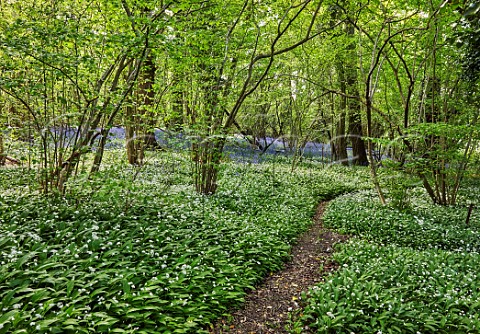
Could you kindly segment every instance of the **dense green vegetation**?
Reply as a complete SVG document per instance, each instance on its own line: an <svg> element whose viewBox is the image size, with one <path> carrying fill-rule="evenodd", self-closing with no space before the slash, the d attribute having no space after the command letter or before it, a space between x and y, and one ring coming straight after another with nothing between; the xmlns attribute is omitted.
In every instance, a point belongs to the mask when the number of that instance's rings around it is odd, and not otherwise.
<svg viewBox="0 0 480 334"><path fill-rule="evenodd" d="M476 0L277 0L21 0L0 0L0 333L67 332L200 332L241 302L246 292L265 275L282 267L290 247L309 224L317 201L342 195L331 204L324 218L329 227L359 237L339 249L335 259L344 267L309 294L303 314L292 315L292 331L344 332L479 332L478 267L479 238L480 112L480 2Z"/></svg>
<svg viewBox="0 0 480 334"><path fill-rule="evenodd" d="M323 167L319 164L300 166L295 174L287 173L291 165L277 162L250 166L231 163L225 166L219 192L214 196L207 197L194 193L190 177L182 175L181 169L169 172L170 178L175 178L174 185L160 173L167 165L181 166L188 162L183 155L163 153L138 171L136 179L131 179L132 168L124 163L105 168L98 177L103 181L107 176L109 182L98 184L98 180L72 185L73 197L51 197L8 191L22 176L18 169L0 170L4 182L0 200L1 209L0 220L0 333L26 332L31 333L53 332L58 333L73 332L198 333L217 317L227 313L230 308L239 305L247 291L266 274L279 269L288 257L288 250L298 234L308 227L317 202L354 189L368 180L365 175L358 177L343 175L341 169Z"/></svg>
<svg viewBox="0 0 480 334"><path fill-rule="evenodd" d="M381 206L371 192L367 191L341 196L332 202L324 217L326 225L348 234L359 236L338 248L334 257L342 267L339 271L326 279L325 283L312 289L307 298L305 310L293 327L300 333L306 326L315 332L328 333L480 333L480 278L478 271L480 260L480 213L475 209L468 226L465 222L468 210L466 206L444 207L429 203L424 192L419 188L411 190L409 195L413 204L405 209ZM463 203L480 203L479 187L473 180L471 186L464 192Z"/></svg>
<svg viewBox="0 0 480 334"><path fill-rule="evenodd" d="M318 333L474 333L480 332L479 304L480 294L478 290L480 256L476 254L434 250L419 251L408 247L374 245L363 241L355 241L341 247L335 258L343 267L337 274L327 278L326 283L311 291L304 313L301 318L301 327L297 322L298 333L302 333L305 326Z"/></svg>
<svg viewBox="0 0 480 334"><path fill-rule="evenodd" d="M292 316L291 333L301 333L307 330L322 333L425 333L478 332L480 328L478 278L480 218L478 210L474 210L469 225L465 224L468 203L479 204L478 187L474 181L461 192L461 203L455 206L432 205L422 187L411 187L407 190L409 202L399 208L393 199L390 206L382 206L371 188L367 169L340 167L312 161L301 162L291 173L291 160L271 157L267 162L256 164L229 162L224 164L219 191L213 196L198 195L194 190L191 176L185 172L191 163L186 155L168 151L152 154L145 166L135 167L126 164L118 150L108 151L109 163L92 179L80 179L69 184L71 196L46 196L36 191L33 172L15 168L0 170L2 189L0 200L0 296L1 300L0 333L91 332L199 333L207 330L210 324L240 304L248 291L266 275L281 268L296 237L309 226L316 205L320 200L334 198L324 216L325 225L342 232L360 237L338 247L334 257L342 268L303 296L304 310ZM385 177L398 178L397 173ZM399 195L394 192L388 198Z"/></svg>
<svg viewBox="0 0 480 334"><path fill-rule="evenodd" d="M480 253L480 214L479 210L474 210L471 217L469 226L465 225L468 207L463 205L449 207L435 206L430 204L420 189L421 196L410 195L414 205L408 210L399 210L394 207L384 207L379 205L375 199L375 195L371 193L361 193L354 196L346 196L338 199L332 203L324 218L327 225L335 228L344 233L357 235L363 238L383 244L394 244L400 246L407 246L422 250L431 248L461 252L471 252ZM480 195L478 191L478 186L474 185L470 189L470 196L478 206Z"/></svg>

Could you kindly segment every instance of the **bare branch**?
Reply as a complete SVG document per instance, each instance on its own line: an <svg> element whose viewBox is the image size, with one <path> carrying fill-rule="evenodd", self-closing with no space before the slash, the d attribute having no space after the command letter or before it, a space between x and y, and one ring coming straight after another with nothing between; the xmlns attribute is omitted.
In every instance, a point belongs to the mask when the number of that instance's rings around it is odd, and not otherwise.
<svg viewBox="0 0 480 334"><path fill-rule="evenodd" d="M319 1L318 5L317 5L304 38L298 42L279 50L275 50L276 46L293 23L307 7L307 5L313 1L308 0L303 3L300 8L288 22L285 27L280 28L281 22L279 24L277 34L270 47L270 52L265 54L261 54L254 56L255 52L252 54L252 58L248 67L248 74L241 91L225 123L224 127L227 128L231 127L236 116L245 99L255 91L267 76L273 64L274 58L276 56L288 52L309 41L316 36L322 33L319 32L312 35L312 30L323 1ZM269 59L269 62L263 72L250 89L247 88L250 86L253 74L253 70L257 62L264 59ZM258 34L255 46L255 51L258 46Z"/></svg>

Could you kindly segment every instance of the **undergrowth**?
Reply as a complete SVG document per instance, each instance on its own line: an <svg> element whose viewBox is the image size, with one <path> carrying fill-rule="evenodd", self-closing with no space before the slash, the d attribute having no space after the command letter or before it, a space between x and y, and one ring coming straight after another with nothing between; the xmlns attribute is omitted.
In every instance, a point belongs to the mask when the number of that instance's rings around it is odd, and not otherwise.
<svg viewBox="0 0 480 334"><path fill-rule="evenodd" d="M467 226L466 219L469 203L479 203L478 189L472 184L470 191L467 186L462 193L462 202L453 207L444 207L431 204L421 189L413 189L410 193L409 206L402 210L394 206L381 206L373 192L367 191L343 195L331 202L324 216L325 225L356 237L346 244L339 246L334 256L342 268L304 295L305 309L294 316L290 328L292 333L316 332L323 333L480 333L480 277L478 273L480 262L480 215L477 208L473 213Z"/></svg>
<svg viewBox="0 0 480 334"><path fill-rule="evenodd" d="M19 176L15 170L2 170L3 189L0 199L0 333L202 333L217 318L224 315L242 302L245 295L263 276L282 267L297 236L307 229L318 201L367 185L364 173L343 176L341 168L324 168L320 165L314 170L301 166L292 174L288 164L225 164L218 194L207 197L194 194L186 156L160 154L159 158L140 169L117 163L105 168L93 178L79 177L68 185L69 195L65 197L43 196L20 188L21 182L16 178L10 186L8 174Z"/></svg>

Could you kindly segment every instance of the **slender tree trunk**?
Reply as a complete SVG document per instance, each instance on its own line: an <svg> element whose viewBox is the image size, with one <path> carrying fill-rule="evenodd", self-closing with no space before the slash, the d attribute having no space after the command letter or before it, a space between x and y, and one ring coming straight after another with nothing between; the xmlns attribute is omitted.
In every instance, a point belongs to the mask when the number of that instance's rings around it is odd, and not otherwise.
<svg viewBox="0 0 480 334"><path fill-rule="evenodd" d="M348 132L352 143L352 151L353 157L352 161L354 165L360 165L364 166L368 165L368 160L367 156L365 143L363 139L363 131L361 113L361 109L360 102L355 99L349 99L349 107L348 120L349 128ZM350 69L349 72L347 83L350 90L350 95L355 96L359 96L359 92L357 86L357 76L354 69Z"/></svg>
<svg viewBox="0 0 480 334"><path fill-rule="evenodd" d="M109 130L109 126L106 127L108 128L102 128L100 132L100 138L99 142L90 173L92 174L99 171L101 163L103 159L105 147L107 142Z"/></svg>
<svg viewBox="0 0 480 334"><path fill-rule="evenodd" d="M0 166L1 166L5 165L6 161L6 158L4 144L4 136L2 132L0 130Z"/></svg>
<svg viewBox="0 0 480 334"><path fill-rule="evenodd" d="M126 148L127 152L127 157L129 164L134 165L138 165L137 153L137 149L135 139L135 126L134 115L135 111L133 106L129 104L126 108L125 121ZM131 95L130 98L131 100Z"/></svg>
<svg viewBox="0 0 480 334"><path fill-rule="evenodd" d="M172 92L173 97L172 106L171 104L172 109L171 113L168 117L166 121L168 128L172 130L177 131L181 129L184 123L184 104L185 104L184 100L183 91L181 87L180 88L181 82L179 78L180 75L177 73L173 73L176 77L173 79L174 83L173 94Z"/></svg>
<svg viewBox="0 0 480 334"><path fill-rule="evenodd" d="M224 138L209 138L193 145L193 149L195 166L195 171L194 175L195 187L197 192L206 195L210 195L215 193L217 188L218 169L220 165L224 145L225 141Z"/></svg>
<svg viewBox="0 0 480 334"><path fill-rule="evenodd" d="M139 140L138 125L140 121L136 111L135 95L132 90L126 98L127 102L124 121L125 125L125 133L127 157L129 164L137 166L140 165L139 156L139 151L141 147L141 144ZM129 72L133 71L133 63L130 67Z"/></svg>
<svg viewBox="0 0 480 334"><path fill-rule="evenodd" d="M335 143L334 148L335 146L335 160L343 165L348 166L347 142L346 139L346 110L341 108L340 112L339 119L337 123L336 132Z"/></svg>
<svg viewBox="0 0 480 334"><path fill-rule="evenodd" d="M372 82L372 78L374 71L378 64L382 49L380 49L373 59L371 64L370 69L365 79L365 101L366 109L365 107L367 126L367 137L372 139L373 135L372 120L373 101ZM372 140L368 140L367 145L367 154L369 162L369 168L372 182L379 197L380 202L384 205L386 205L386 199L380 184L377 173L377 165L374 157L373 150L373 145ZM384 46L387 44L385 42Z"/></svg>
<svg viewBox="0 0 480 334"><path fill-rule="evenodd" d="M377 173L377 168L373 154L373 149L372 140L368 140L367 148L369 163L371 178L380 200L383 205L386 205L386 200L383 192L381 188ZM369 86L370 88L369 82L367 82L366 106L367 124L367 136L370 138L372 134L372 104Z"/></svg>
<svg viewBox="0 0 480 334"><path fill-rule="evenodd" d="M343 163L342 165L348 166L347 142L346 137L346 116L347 100L345 96L346 92L345 72L344 70L343 63L339 61L336 65L337 70L338 74L338 82L340 86L340 91L342 92L342 96L339 96L340 99L338 107L339 113L339 117L336 123L336 128L334 142L334 157L335 161ZM334 111L334 100L332 100L332 111Z"/></svg>
<svg viewBox="0 0 480 334"><path fill-rule="evenodd" d="M209 195L214 194L217 188L218 171L220 164L225 142L224 133L222 133L222 127L224 111L219 104L220 85L211 74L207 67L205 68L206 74L204 81L205 82L204 91L204 111L203 120L204 132L200 134L199 141L192 146L192 150L195 164L195 174L194 178L196 191L202 194Z"/></svg>

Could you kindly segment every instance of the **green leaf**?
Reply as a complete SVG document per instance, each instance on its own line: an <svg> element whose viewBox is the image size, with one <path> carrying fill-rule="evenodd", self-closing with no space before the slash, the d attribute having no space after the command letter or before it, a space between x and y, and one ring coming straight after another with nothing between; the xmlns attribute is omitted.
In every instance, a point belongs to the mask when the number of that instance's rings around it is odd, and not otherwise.
<svg viewBox="0 0 480 334"><path fill-rule="evenodd" d="M4 324L11 321L11 318L15 318L19 312L18 310L12 310L0 316L0 324Z"/></svg>
<svg viewBox="0 0 480 334"><path fill-rule="evenodd" d="M70 318L66 320L63 323L63 325L68 326L78 326L79 324L77 320L75 319Z"/></svg>

